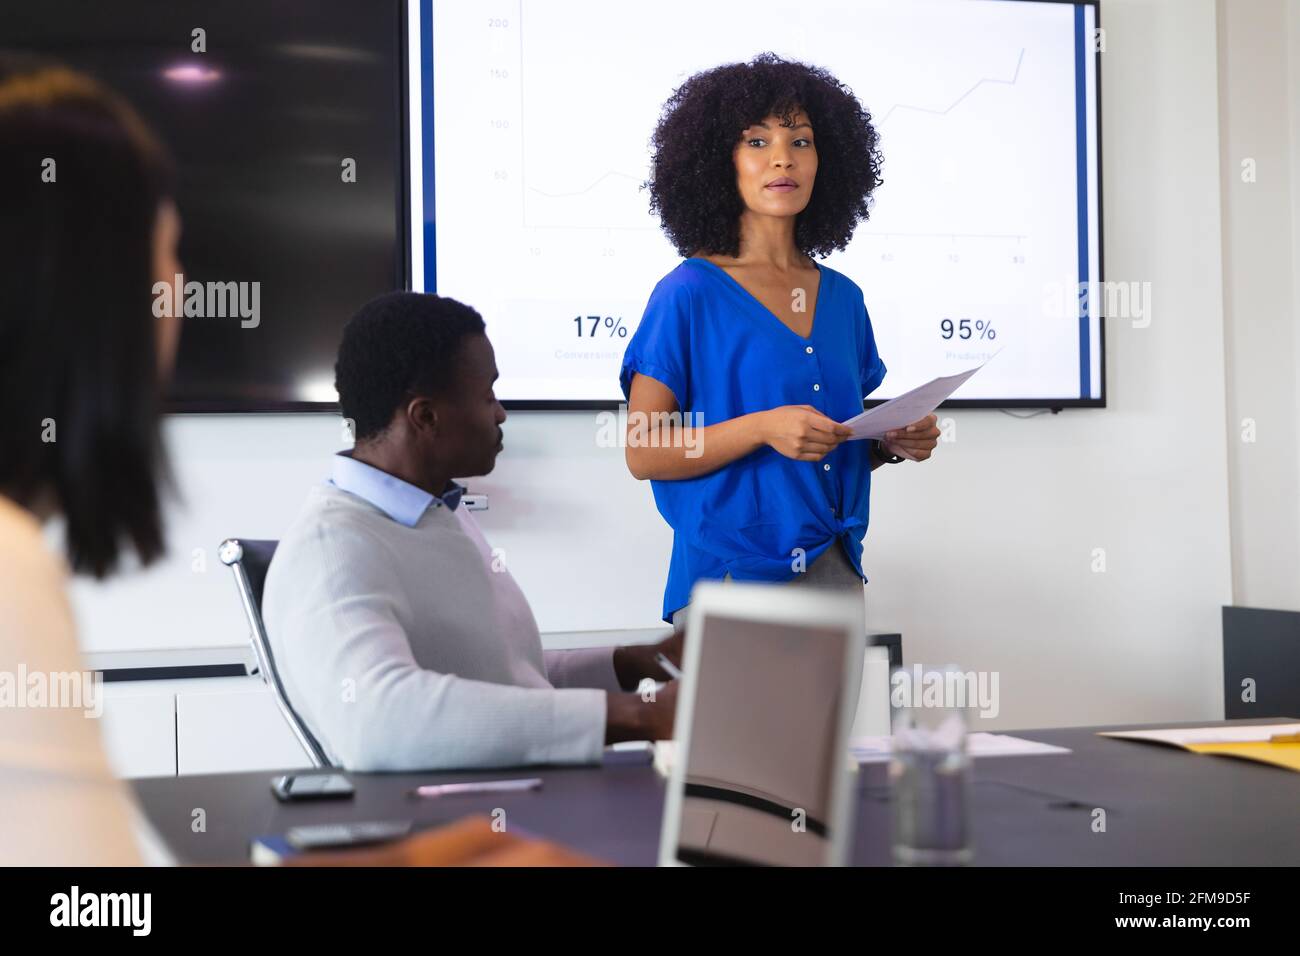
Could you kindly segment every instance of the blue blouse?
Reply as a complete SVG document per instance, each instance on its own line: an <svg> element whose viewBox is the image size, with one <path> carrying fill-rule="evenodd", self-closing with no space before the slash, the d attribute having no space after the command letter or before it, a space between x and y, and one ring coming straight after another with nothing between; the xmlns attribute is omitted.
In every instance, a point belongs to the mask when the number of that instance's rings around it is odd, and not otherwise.
<svg viewBox="0 0 1300 956"><path fill-rule="evenodd" d="M635 372L654 378L672 390L682 413L700 413L686 422L708 426L746 414L786 405L810 405L838 422L862 412L864 397L878 387L885 375L860 287L841 273L819 264L820 279L810 337L797 335L722 268L702 258L687 258L655 285L638 329L626 349L620 376L623 393L628 397ZM870 441L845 442L819 462L795 461L767 446L707 475L691 479L651 481L657 507L675 533L663 608L665 621L687 604L694 584L701 579L720 579L729 573L736 580L780 582L794 578L801 549L805 569L838 540L854 568L861 575L862 540L868 525L871 476Z"/></svg>

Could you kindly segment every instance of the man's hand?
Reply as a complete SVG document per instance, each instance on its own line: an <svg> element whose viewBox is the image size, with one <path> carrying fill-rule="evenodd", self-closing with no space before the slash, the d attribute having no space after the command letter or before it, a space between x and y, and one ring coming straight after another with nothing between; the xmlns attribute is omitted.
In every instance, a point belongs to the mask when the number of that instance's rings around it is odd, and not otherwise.
<svg viewBox="0 0 1300 956"><path fill-rule="evenodd" d="M676 668L681 669L684 631L678 630L668 637L654 644L631 645L616 648L614 652L614 666L620 686L625 690L631 691L639 687L641 681L647 678L660 682L673 679L655 659L661 652Z"/></svg>
<svg viewBox="0 0 1300 956"><path fill-rule="evenodd" d="M490 818L481 814L459 820L378 848L308 853L285 862L290 866L406 867L471 866L595 866L603 863L559 845L497 830Z"/></svg>
<svg viewBox="0 0 1300 956"><path fill-rule="evenodd" d="M661 653L680 671L682 666L685 630L684 629L675 630L673 634L652 646L654 653L653 657ZM653 673L646 675L661 680L667 680L671 677L656 663L655 666L658 670L658 675Z"/></svg>
<svg viewBox="0 0 1300 956"><path fill-rule="evenodd" d="M937 424L937 416L932 413L924 418L907 426L903 429L887 432L881 442L882 447L888 452L913 461L922 461L930 458L941 434Z"/></svg>
<svg viewBox="0 0 1300 956"><path fill-rule="evenodd" d="M627 693L607 693L605 744L611 744L626 741L673 739L678 686L678 681L671 681L659 687L646 683L646 690Z"/></svg>

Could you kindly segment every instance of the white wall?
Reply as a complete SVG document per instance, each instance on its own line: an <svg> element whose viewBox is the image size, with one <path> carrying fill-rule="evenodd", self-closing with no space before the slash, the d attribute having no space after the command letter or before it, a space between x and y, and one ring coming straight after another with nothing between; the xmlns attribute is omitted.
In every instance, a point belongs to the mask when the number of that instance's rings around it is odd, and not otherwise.
<svg viewBox="0 0 1300 956"><path fill-rule="evenodd" d="M1300 325L1300 0L1289 0L1286 10L1286 31L1288 39L1287 71L1282 78L1289 93L1290 158L1289 169L1292 179L1291 199L1292 223L1291 239L1292 257L1290 270L1292 278L1292 307L1296 323ZM1297 445L1300 446L1300 384L1296 389L1298 405L1295 416L1295 434ZM1300 332L1294 336L1294 368L1300 371ZM1295 578L1300 581L1300 573ZM1298 479L1295 486L1300 486Z"/></svg>
<svg viewBox="0 0 1300 956"><path fill-rule="evenodd" d="M957 441L941 446L934 461L879 472L867 552L869 622L877 628L902 630L909 660L1001 671L1002 713L989 729L1221 717L1220 607L1231 600L1216 61L1216 18L1214 0L1107 0L1103 14L1109 48L1103 57L1104 203L1107 278L1153 283L1153 319L1148 329L1112 321L1106 331L1109 407L1020 420L995 412L955 412ZM506 423L507 447L495 474L472 485L492 496L483 524L529 595L544 631L655 624L670 538L654 509L649 487L628 477L618 451L597 448L592 414L519 413ZM224 535L275 536L289 521L309 483L320 478L339 439L336 418L269 416L175 419L168 428L190 509L173 524L174 558L156 571L105 590L82 587L77 596L88 649L242 643L243 629L227 572L215 561L215 545ZM189 551L207 548L207 572L191 574ZM1105 549L1106 571L1092 571L1096 548Z"/></svg>
<svg viewBox="0 0 1300 956"><path fill-rule="evenodd" d="M1300 100L1300 3L1295 0L1220 0L1218 7L1224 227L1225 329L1227 348L1230 489L1234 599L1241 605L1300 610L1300 297ZM1255 163L1254 181L1243 181L1245 160Z"/></svg>
<svg viewBox="0 0 1300 956"><path fill-rule="evenodd" d="M84 650L91 652L243 644L246 632L230 573L216 558L217 544L227 536L278 538L296 514L309 486L328 476L330 454L343 447L341 420L333 415L174 416L167 423L166 433L184 502L168 510L169 559L153 568L116 578L103 586L79 580L74 587ZM649 485L635 481L626 471L621 450L597 448L595 413L517 413L505 423L506 449L491 477L468 480L472 490L490 495L490 510L476 516L529 597L542 630L562 632L657 626L671 534L654 509ZM195 549L205 551L196 564Z"/></svg>

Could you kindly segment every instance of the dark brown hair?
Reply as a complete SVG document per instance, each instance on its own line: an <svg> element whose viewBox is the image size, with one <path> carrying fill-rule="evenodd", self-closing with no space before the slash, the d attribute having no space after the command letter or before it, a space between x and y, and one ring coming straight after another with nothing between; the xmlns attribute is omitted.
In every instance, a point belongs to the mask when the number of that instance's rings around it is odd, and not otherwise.
<svg viewBox="0 0 1300 956"><path fill-rule="evenodd" d="M159 495L165 470L158 428L160 393L155 322L152 311L153 239L160 204L172 195L172 170L167 154L134 110L123 100L87 76L31 59L0 58L0 349L0 492L29 507L48 500L64 517L71 566L102 578L114 568L124 539L146 564L164 551Z"/></svg>

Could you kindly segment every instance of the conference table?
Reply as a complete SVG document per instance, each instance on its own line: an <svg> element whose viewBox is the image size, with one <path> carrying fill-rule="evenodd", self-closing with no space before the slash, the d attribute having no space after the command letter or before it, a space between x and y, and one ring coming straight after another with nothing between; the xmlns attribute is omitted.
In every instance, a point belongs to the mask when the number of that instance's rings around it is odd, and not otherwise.
<svg viewBox="0 0 1300 956"><path fill-rule="evenodd" d="M1070 749L1068 754L978 757L974 762L970 790L976 865L1141 866L1300 865L1300 773L1234 758L1194 754L1177 748L1096 736L1099 730L1143 729L1131 726L1004 731L1013 735ZM505 810L505 826L554 840L616 865L647 866L656 864L666 782L651 765L610 764L603 766L525 768L470 772L347 774L357 790L353 799L284 804L273 797L268 782L277 773L305 772L301 769L141 779L131 781L145 812L182 864L247 864L252 837L283 834L291 826L347 821L410 820L417 831L472 814ZM886 764L863 764L857 775L858 802L852 859L856 865L891 865L891 807ZM420 784L507 778L514 776L541 776L544 786L536 791L419 798L410 794ZM1215 723L1217 725L1281 722L1288 717ZM1144 725L1150 728L1208 726L1203 723ZM193 826L197 808L203 809L203 831Z"/></svg>

